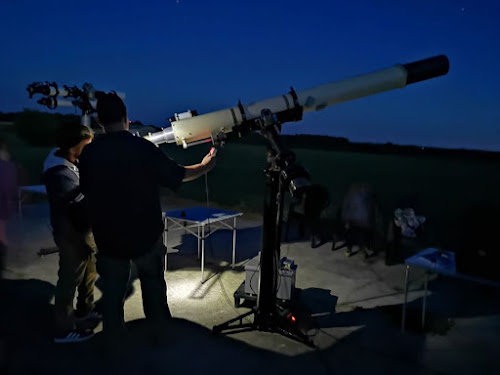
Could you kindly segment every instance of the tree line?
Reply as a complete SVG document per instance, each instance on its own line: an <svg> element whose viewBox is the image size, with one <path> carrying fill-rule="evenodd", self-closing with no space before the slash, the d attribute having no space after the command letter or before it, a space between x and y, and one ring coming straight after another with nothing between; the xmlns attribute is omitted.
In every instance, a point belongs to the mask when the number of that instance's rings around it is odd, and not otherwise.
<svg viewBox="0 0 500 375"><path fill-rule="evenodd" d="M302 148L317 149L329 151L355 152L385 154L412 155L419 156L463 158L478 158L490 160L500 160L500 152L465 149L449 149L433 147L425 147L413 145L399 145L391 143L374 143L350 142L347 138L322 135L314 135L300 134L298 135L282 135L282 140L285 146L290 149ZM13 122L18 136L30 145L37 146L54 146L55 133L60 126L70 123L80 123L80 115L52 113L30 110L25 110L21 112L4 113L0 112L0 122ZM229 133L230 137L229 142L265 145L267 141L256 132L248 134L241 138L237 138L234 133ZM100 128L92 116L91 127L95 129ZM133 125L144 125L139 121L135 121Z"/></svg>

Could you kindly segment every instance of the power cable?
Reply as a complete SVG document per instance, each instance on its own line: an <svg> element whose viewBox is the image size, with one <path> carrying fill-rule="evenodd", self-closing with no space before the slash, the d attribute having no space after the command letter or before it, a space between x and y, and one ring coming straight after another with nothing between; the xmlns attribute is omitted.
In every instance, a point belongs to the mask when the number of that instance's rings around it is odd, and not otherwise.
<svg viewBox="0 0 500 375"><path fill-rule="evenodd" d="M224 284L222 280L222 277L223 273L221 273L221 277L217 278L220 285L224 298L230 307L237 313L239 313L239 312L234 306L234 304L230 297ZM206 204L206 208L210 208L209 192L208 181L208 173L205 173L205 182ZM212 257L214 257L213 250L212 242L210 237L210 240L205 243L209 242L210 253ZM210 221L208 221L208 227L209 233L211 232L210 223ZM247 318L244 319L251 323L251 321ZM255 271L254 270L254 274L257 272ZM254 275L253 274L252 277L253 278Z"/></svg>

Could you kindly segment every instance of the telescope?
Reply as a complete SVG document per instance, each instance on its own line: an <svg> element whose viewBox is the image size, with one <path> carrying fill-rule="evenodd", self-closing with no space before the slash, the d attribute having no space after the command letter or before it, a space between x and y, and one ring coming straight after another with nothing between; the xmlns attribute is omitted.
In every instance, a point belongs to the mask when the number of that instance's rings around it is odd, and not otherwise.
<svg viewBox="0 0 500 375"><path fill-rule="evenodd" d="M81 119L81 123L86 126L90 127L90 115L95 112L95 105L92 103L95 101L96 95L99 91L96 91L92 85L88 83L84 83L81 88L74 86L69 86L65 85L59 86L54 82L35 82L28 85L27 89L30 99L36 94L40 94L44 96L36 102L51 109L55 109L59 106L74 106L80 108L82 112ZM117 93L118 96L123 99L125 98L125 94L121 93ZM66 99L71 98L74 100L60 100L59 97Z"/></svg>
<svg viewBox="0 0 500 375"><path fill-rule="evenodd" d="M171 126L162 131L153 133L143 137L158 145L164 143L175 143L186 148L193 145L211 141L216 144L224 141L229 133L240 135L244 132L259 129L257 122L262 118L263 111L274 114L279 123L301 121L303 113L320 110L333 105L386 91L404 87L411 84L444 75L449 71L449 60L444 54L406 64L398 64L392 67L325 84L308 89L296 91L292 88L285 94L244 105L240 102L234 107L201 115L197 115L196 111L189 111L175 115L170 121Z"/></svg>
<svg viewBox="0 0 500 375"><path fill-rule="evenodd" d="M260 256L260 267L256 307L250 311L213 327L212 333L230 332L251 329L278 333L314 347L311 337L301 331L296 325L294 316L288 309L278 305L276 293L278 283L276 262L280 257L281 232L284 198L287 189L292 197L309 199L313 201L320 198L311 187L308 172L296 162L295 154L285 148L280 139L281 124L300 121L305 112L318 111L333 105L386 91L404 87L411 84L447 74L449 70L449 62L447 56L441 55L405 64L398 64L392 67L299 91L292 88L288 93L244 105L240 101L233 107L201 115L193 111L176 114L170 121L171 126L161 131L150 134L144 137L156 145L167 143L175 143L186 148L190 146L211 141L215 144L222 144L229 135L241 135L246 132L258 130L268 141L267 167L264 172L266 183L266 194L264 200L262 231L262 246ZM64 86L61 91L54 83L32 84L28 89L30 97L35 93L45 94L45 105L57 105L56 99L58 95L82 98L82 112L89 115L93 109L89 100L96 96L91 89L73 90ZM252 323L243 322L251 314L254 318Z"/></svg>

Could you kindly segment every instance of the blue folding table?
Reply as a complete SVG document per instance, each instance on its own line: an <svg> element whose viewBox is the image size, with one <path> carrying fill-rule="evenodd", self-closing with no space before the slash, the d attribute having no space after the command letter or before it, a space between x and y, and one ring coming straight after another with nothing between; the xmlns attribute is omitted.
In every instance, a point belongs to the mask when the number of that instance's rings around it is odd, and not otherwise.
<svg viewBox="0 0 500 375"><path fill-rule="evenodd" d="M229 229L233 231L232 242L232 261L231 265L233 269L235 265L236 231L236 219L243 214L238 212L200 206L172 210L163 213L164 225L164 236L163 240L165 247L168 247L168 232L175 230L184 230L197 237L198 253L198 260L201 253L201 282L204 283L205 239L220 229ZM165 258L165 272L167 269L167 252ZM209 227L209 232L204 228ZM201 243L201 252L200 249L200 241Z"/></svg>

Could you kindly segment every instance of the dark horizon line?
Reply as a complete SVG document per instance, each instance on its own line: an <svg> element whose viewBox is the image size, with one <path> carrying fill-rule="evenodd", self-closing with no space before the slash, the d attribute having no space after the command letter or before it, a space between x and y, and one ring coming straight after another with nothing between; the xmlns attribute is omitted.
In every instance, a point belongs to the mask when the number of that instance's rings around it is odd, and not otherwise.
<svg viewBox="0 0 500 375"><path fill-rule="evenodd" d="M459 153L477 154L497 156L500 154L500 150L483 149L462 147L430 146L424 145L406 144L396 143L389 141L374 142L358 141L352 141L348 138L339 136L316 134L297 133L293 134L282 134L282 136L316 137L318 138L325 137L339 141L344 140L343 142L353 146L357 146L361 148L378 147L380 148L385 147L404 148L416 150L417 149L425 150L429 153L433 151L440 152L446 152L444 151ZM23 111L11 112L4 112L0 110L0 115L14 115L22 113L24 110L51 114L52 115L58 115L80 117L80 115L67 113L42 111L31 109L24 109ZM135 120L130 124L134 124L139 127L152 127L160 130L165 128L168 126L159 126L151 124L145 124L139 120ZM0 120L5 126L10 122L15 123L12 121Z"/></svg>

